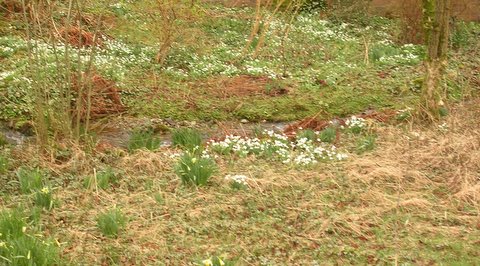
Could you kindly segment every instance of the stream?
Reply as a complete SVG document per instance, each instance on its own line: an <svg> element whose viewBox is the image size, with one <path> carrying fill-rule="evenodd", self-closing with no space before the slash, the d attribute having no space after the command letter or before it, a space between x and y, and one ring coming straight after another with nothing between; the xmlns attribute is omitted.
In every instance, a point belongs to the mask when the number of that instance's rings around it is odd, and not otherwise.
<svg viewBox="0 0 480 266"><path fill-rule="evenodd" d="M93 129L93 135L97 142L105 142L115 147L122 148L127 148L129 140L134 130L140 128L154 128L152 129L160 128L164 129L169 128L192 127L198 129L202 134L204 140L220 138L230 134L237 135L252 135L255 131L272 130L278 132L282 132L289 123L287 122L260 122L258 123L233 121L214 123L201 123L185 121L181 122L177 122L160 120L138 119L134 120L109 121L108 125L99 126ZM4 123L0 123L0 135L3 135L8 143L15 146L21 146L29 141L33 141L35 137L25 134L18 130L13 129ZM171 138L172 134L171 131L160 131L157 136L160 138L162 147L168 147L172 145Z"/></svg>

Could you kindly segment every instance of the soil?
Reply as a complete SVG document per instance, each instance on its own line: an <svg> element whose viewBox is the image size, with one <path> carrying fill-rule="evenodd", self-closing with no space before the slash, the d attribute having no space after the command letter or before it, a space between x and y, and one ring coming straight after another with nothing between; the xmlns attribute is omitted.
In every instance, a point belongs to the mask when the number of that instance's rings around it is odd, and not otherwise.
<svg viewBox="0 0 480 266"><path fill-rule="evenodd" d="M278 96L288 94L290 90L286 85L275 81L268 77L262 76L257 76L241 75L235 77L227 78L223 77L210 80L207 84L209 90L209 94L219 98L242 97L261 95L272 96ZM205 86L205 82L202 82L201 86Z"/></svg>

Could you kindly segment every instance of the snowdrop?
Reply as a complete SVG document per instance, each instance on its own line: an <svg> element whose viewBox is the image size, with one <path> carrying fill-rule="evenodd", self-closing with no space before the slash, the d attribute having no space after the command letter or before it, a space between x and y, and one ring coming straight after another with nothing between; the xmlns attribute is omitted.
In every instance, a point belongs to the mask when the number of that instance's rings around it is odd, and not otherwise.
<svg viewBox="0 0 480 266"><path fill-rule="evenodd" d="M247 185L248 183L247 184L248 177L244 175L226 175L224 179L228 181L232 181L242 185Z"/></svg>
<svg viewBox="0 0 480 266"><path fill-rule="evenodd" d="M320 161L345 160L348 156L337 151L336 147L330 144L320 142L320 141L315 142L306 138L301 138L291 141L286 135L277 133L271 130L267 130L263 132L263 138L252 138L230 135L226 136L224 140L220 141L210 141L207 146L204 154L209 154L214 153L224 155L233 154L242 157L253 155L262 158L279 161L285 164L289 164L293 163L294 165L305 166L315 164Z"/></svg>

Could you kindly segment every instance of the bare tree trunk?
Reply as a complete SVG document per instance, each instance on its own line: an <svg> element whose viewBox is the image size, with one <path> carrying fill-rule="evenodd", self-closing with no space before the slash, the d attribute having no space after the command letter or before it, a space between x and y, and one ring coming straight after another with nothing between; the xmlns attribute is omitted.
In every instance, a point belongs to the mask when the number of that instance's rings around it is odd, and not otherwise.
<svg viewBox="0 0 480 266"><path fill-rule="evenodd" d="M447 57L449 33L450 0L423 0L423 26L425 30L425 37L427 48L427 56L425 60L425 77L422 92L420 106L420 117L425 120L430 122L437 121L440 117L440 112L444 104L443 99L445 96L441 88L441 82L447 63Z"/></svg>

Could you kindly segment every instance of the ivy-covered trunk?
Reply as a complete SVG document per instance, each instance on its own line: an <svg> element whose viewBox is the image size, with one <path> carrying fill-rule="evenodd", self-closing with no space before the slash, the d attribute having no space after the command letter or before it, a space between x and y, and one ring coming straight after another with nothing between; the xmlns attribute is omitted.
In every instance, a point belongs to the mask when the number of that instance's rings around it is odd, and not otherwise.
<svg viewBox="0 0 480 266"><path fill-rule="evenodd" d="M442 109L444 109L444 100L445 94L441 88L440 84L447 64L447 57L449 33L450 8L451 8L450 0L423 0L423 25L425 32L425 39L427 47L427 55L425 61L425 78L422 91L420 111L421 118L431 122L439 119L441 114Z"/></svg>

